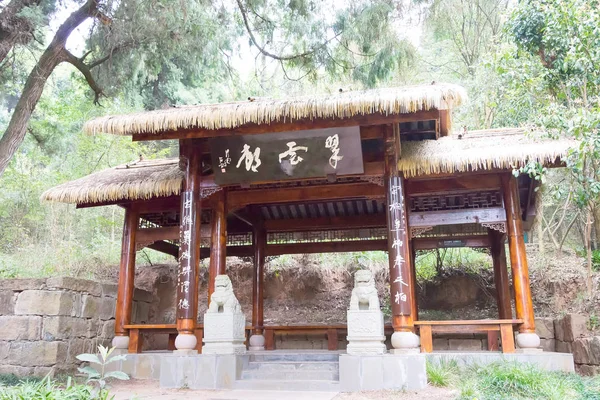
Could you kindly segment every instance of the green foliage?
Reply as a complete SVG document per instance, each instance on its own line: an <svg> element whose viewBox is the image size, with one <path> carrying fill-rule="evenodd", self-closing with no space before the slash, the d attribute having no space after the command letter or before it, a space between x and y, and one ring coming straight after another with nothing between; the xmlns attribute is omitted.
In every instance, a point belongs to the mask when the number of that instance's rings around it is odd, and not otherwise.
<svg viewBox="0 0 600 400"><path fill-rule="evenodd" d="M78 400L107 399L107 397L98 397L92 393L92 389L86 385L82 385L72 384L70 379L66 385L62 385L46 376L43 380L38 381L32 380L28 380L22 381L15 385L3 387L0 383L0 400L34 399L55 400Z"/></svg>
<svg viewBox="0 0 600 400"><path fill-rule="evenodd" d="M592 252L592 261L593 269L596 271L600 271L600 250L595 250L593 251Z"/></svg>
<svg viewBox="0 0 600 400"><path fill-rule="evenodd" d="M5 386L13 386L17 385L26 381L37 382L39 382L41 379L37 377L29 377L23 378L18 376L14 374L0 374L0 387Z"/></svg>
<svg viewBox="0 0 600 400"><path fill-rule="evenodd" d="M458 375L460 371L456 360L448 360L444 359L439 362L432 362L428 361L426 364L426 370L428 382L430 385L440 387L446 387L456 383L455 379Z"/></svg>
<svg viewBox="0 0 600 400"><path fill-rule="evenodd" d="M427 364L427 373L430 384L437 386L447 386L459 389L459 399L497 400L510 399L518 400L543 399L561 400L566 399L577 399L586 400L597 399L600 395L600 377L589 378L580 376L574 373L568 373L542 370L530 364L511 362L496 362L483 366L459 367L454 361L444 360L442 362L436 363L431 362Z"/></svg>
<svg viewBox="0 0 600 400"><path fill-rule="evenodd" d="M77 369L88 377L86 383L94 386L93 394L102 399L108 398L109 393L107 387L107 380L112 379L125 380L129 380L129 376L125 373L121 371L114 371L106 372L106 366L117 361L121 361L126 359L126 355L111 355L115 348L108 349L108 348L101 345L98 348L100 357L95 354L81 354L76 356L77 359L81 361L98 365L99 371L89 365Z"/></svg>
<svg viewBox="0 0 600 400"><path fill-rule="evenodd" d="M592 314L589 316L588 323L588 329L592 331L594 331L599 328L600 328L600 319L596 314Z"/></svg>
<svg viewBox="0 0 600 400"><path fill-rule="evenodd" d="M464 248L450 248L448 249L443 249L427 251L418 251L416 259L416 273L418 281L425 282L433 279L445 271L454 270L459 270L468 273L476 274L483 270L489 270L491 267L491 258L489 254L478 249Z"/></svg>

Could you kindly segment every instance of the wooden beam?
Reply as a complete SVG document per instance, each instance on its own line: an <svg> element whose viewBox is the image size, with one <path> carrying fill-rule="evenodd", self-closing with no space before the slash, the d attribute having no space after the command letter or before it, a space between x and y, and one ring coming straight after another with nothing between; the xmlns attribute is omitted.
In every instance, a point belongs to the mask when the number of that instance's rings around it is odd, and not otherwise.
<svg viewBox="0 0 600 400"><path fill-rule="evenodd" d="M383 139L383 130L381 126L379 125L374 125L372 126L361 126L360 129L360 134L361 140Z"/></svg>
<svg viewBox="0 0 600 400"><path fill-rule="evenodd" d="M180 226L169 226L171 227L148 228L138 229L138 232L136 236L136 243L147 243L162 240L180 240ZM209 226L203 225L201 228L201 238L211 238L211 230Z"/></svg>
<svg viewBox="0 0 600 400"><path fill-rule="evenodd" d="M413 179L407 180L407 191L410 196L454 192L458 191L489 190L498 190L501 186L500 176L496 174L487 174L485 175L479 175L475 176L471 175L456 177L451 176L443 179Z"/></svg>
<svg viewBox="0 0 600 400"><path fill-rule="evenodd" d="M300 187L278 188L275 190L271 188L248 190L242 190L229 192L228 198L228 202L231 211L238 209L251 204L265 204L295 202L359 198L384 196L384 192L383 187L367 182L340 184L321 185Z"/></svg>
<svg viewBox="0 0 600 400"><path fill-rule="evenodd" d="M351 241L333 242L309 243L274 244L267 245L266 252L267 256L272 256L290 254L309 254L320 253L343 252L372 251L385 251L387 248L387 240L355 240Z"/></svg>
<svg viewBox="0 0 600 400"><path fill-rule="evenodd" d="M309 254L339 252L376 251L383 251L387 250L387 240L381 239L376 240L358 240L333 242L270 244L266 245L266 256L276 256L288 254ZM255 253L252 245L244 245L242 246L227 246L227 256L244 257L252 257ZM208 258L210 254L209 248L201 248L201 258Z"/></svg>
<svg viewBox="0 0 600 400"><path fill-rule="evenodd" d="M139 229L136 238L136 243L146 243L153 242L161 240L180 240L180 226L172 226L170 227L148 228Z"/></svg>
<svg viewBox="0 0 600 400"><path fill-rule="evenodd" d="M225 129L211 130L199 128L191 129L182 129L160 133L141 133L132 135L132 140L137 141L202 138L271 133L340 127L355 126L368 126L439 119L440 111L436 109L411 113L391 115L375 114L365 116L342 119L303 119L295 121L275 122L264 124L249 123L242 126L231 129Z"/></svg>
<svg viewBox="0 0 600 400"><path fill-rule="evenodd" d="M179 253L179 247L176 245L166 241L160 240L146 246L146 247L165 254L173 256L176 259L178 259Z"/></svg>
<svg viewBox="0 0 600 400"><path fill-rule="evenodd" d="M342 217L322 217L318 218L270 220L264 222L266 230L270 232L297 232L313 230L355 229L356 228L377 228L386 226L386 219L385 214L373 214L371 215L350 216Z"/></svg>
<svg viewBox="0 0 600 400"><path fill-rule="evenodd" d="M439 114L440 134L442 136L447 136L451 134L452 126L452 119L451 110L440 110Z"/></svg>
<svg viewBox="0 0 600 400"><path fill-rule="evenodd" d="M467 209L461 210L451 210L427 212L414 212L409 215L409 227L428 227L442 225L452 225L472 223L485 223L506 222L506 217L505 210L499 206L495 208Z"/></svg>
<svg viewBox="0 0 600 400"><path fill-rule="evenodd" d="M415 250L430 250L440 248L458 247L481 248L488 248L491 244L488 236L480 235L471 235L473 236L455 237L445 237L423 238L418 237L413 239L413 242ZM456 245L460 243L460 247Z"/></svg>

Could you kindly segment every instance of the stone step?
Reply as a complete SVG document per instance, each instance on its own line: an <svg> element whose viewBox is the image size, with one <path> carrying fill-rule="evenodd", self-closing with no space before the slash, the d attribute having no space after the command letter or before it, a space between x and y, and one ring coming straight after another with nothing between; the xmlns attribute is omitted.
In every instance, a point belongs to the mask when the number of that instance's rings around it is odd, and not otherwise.
<svg viewBox="0 0 600 400"><path fill-rule="evenodd" d="M322 380L331 381L339 381L339 372L335 371L320 371L316 370L308 371L301 370L295 371L272 371L250 370L243 370L241 377L242 380L269 380L290 381L313 380L318 381Z"/></svg>
<svg viewBox="0 0 600 400"><path fill-rule="evenodd" d="M259 353L251 353L249 359L252 362L288 361L293 362L315 362L319 361L330 362L339 362L339 354L334 352L332 353L291 353L285 353L266 351Z"/></svg>
<svg viewBox="0 0 600 400"><path fill-rule="evenodd" d="M251 379L249 380L236 380L233 386L233 389L238 390L260 390L295 391L309 391L332 392L339 392L340 388L339 381L329 380L271 380Z"/></svg>
<svg viewBox="0 0 600 400"><path fill-rule="evenodd" d="M311 371L339 371L339 362L335 361L303 361L299 362L285 361L250 361L244 369L250 370L271 371L296 371L300 370Z"/></svg>

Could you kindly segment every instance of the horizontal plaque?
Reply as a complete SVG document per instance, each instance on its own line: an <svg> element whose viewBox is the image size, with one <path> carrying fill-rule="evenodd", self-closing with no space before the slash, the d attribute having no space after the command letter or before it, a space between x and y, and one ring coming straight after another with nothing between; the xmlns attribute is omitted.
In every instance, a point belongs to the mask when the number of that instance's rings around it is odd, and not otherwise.
<svg viewBox="0 0 600 400"><path fill-rule="evenodd" d="M360 127L349 127L321 129L253 135L223 137L212 139L210 143L213 169L216 183L221 185L305 178L325 177L332 174L338 175L359 174L364 173L360 135Z"/></svg>

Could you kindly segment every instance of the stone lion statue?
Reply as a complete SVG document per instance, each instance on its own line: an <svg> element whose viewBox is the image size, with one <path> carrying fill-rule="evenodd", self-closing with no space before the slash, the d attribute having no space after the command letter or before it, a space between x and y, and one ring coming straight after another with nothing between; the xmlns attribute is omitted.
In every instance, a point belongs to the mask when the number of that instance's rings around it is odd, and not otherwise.
<svg viewBox="0 0 600 400"><path fill-rule="evenodd" d="M354 283L354 287L351 294L350 310L368 309L369 310L380 310L380 304L374 280L371 271L365 270L360 270L355 272Z"/></svg>
<svg viewBox="0 0 600 400"><path fill-rule="evenodd" d="M241 308L239 302L235 296L230 278L226 275L218 275L215 279L215 290L211 295L209 307L207 311L209 313L217 313L221 312L226 313L241 313Z"/></svg>

